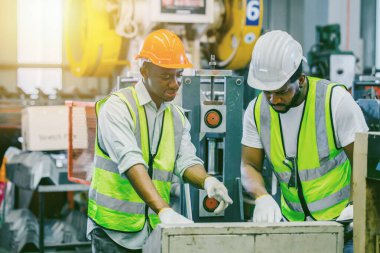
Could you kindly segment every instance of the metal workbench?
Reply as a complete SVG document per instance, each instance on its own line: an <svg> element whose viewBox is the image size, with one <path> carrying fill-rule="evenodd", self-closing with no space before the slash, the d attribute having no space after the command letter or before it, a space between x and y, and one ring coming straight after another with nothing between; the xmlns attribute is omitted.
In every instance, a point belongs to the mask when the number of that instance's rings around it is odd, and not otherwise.
<svg viewBox="0 0 380 253"><path fill-rule="evenodd" d="M187 224L182 226L174 225L159 225L152 233L143 247L143 253L241 253L281 253L285 252L298 253L343 253L343 226L335 222L287 222L271 224L267 223L254 223L250 222L242 223L238 223L203 223Z"/></svg>

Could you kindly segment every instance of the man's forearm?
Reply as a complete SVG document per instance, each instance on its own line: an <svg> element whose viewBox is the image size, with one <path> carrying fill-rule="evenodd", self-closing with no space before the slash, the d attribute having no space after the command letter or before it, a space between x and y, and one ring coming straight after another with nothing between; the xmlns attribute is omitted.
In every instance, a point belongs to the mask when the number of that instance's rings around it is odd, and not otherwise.
<svg viewBox="0 0 380 253"><path fill-rule="evenodd" d="M186 169L183 175L184 180L187 182L200 189L203 189L204 187L204 182L207 177L209 177L209 176L206 172L203 166L199 164L196 164Z"/></svg>
<svg viewBox="0 0 380 253"><path fill-rule="evenodd" d="M250 195L256 199L257 198L268 193L266 190L264 180L261 174L261 173L251 166L247 164L242 164L241 172L242 180L242 184L245 189Z"/></svg>
<svg viewBox="0 0 380 253"><path fill-rule="evenodd" d="M350 193L350 201L352 201L353 197L353 164L353 160L354 146L354 142L353 142L348 145L344 147L343 148L344 151L348 159L349 159L352 171L351 170Z"/></svg>
<svg viewBox="0 0 380 253"><path fill-rule="evenodd" d="M162 209L169 206L163 199L158 192L154 186L152 181L147 172L144 165L140 164L136 164L129 169L126 173L126 175L131 183L135 190L142 199L151 209L157 213Z"/></svg>

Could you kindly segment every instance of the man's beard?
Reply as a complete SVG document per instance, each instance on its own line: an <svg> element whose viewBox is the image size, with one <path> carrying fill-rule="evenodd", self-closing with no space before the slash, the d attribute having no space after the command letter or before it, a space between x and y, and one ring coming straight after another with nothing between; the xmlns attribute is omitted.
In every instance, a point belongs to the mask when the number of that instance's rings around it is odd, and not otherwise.
<svg viewBox="0 0 380 253"><path fill-rule="evenodd" d="M299 86L298 89L293 97L291 101L288 105L282 104L276 104L276 105L269 103L276 112L279 113L283 114L288 112L292 107L295 107L297 101L301 95L301 92ZM273 107L275 106L284 106L284 109L282 110L277 110Z"/></svg>

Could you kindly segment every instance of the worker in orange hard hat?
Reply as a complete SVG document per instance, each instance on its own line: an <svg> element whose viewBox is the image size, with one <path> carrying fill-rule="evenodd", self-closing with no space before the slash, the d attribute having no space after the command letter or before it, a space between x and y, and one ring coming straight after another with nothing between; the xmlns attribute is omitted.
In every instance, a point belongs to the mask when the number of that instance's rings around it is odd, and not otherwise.
<svg viewBox="0 0 380 253"><path fill-rule="evenodd" d="M173 33L165 29L161 29L153 32L146 38L138 54L135 58L140 60L140 71L142 75L144 84L152 99L156 104L158 109L162 102L172 101L175 97L180 86L178 80L181 76L184 68L190 68L193 66L188 59L186 55L184 46L180 39ZM156 77L165 75L166 79L160 78L162 79Z"/></svg>
<svg viewBox="0 0 380 253"><path fill-rule="evenodd" d="M173 33L169 31L164 29L160 29L151 33L145 40L140 51L136 56L135 59L144 59L158 66L165 68L175 69L188 68L192 68L193 66L188 59L186 55L184 46L180 39Z"/></svg>
<svg viewBox="0 0 380 253"><path fill-rule="evenodd" d="M142 79L133 87L124 88L97 102L96 111L98 119L97 138L95 145L95 163L89 195L88 220L87 236L92 238L92 252L140 252L143 244L150 233L159 223L170 224L184 224L193 222L169 207L171 183L174 174L198 188L205 189L209 197L215 198L220 203L214 212L220 214L232 201L224 185L216 178L208 175L204 169L202 160L195 155L196 150L191 142L190 133L190 125L183 113L183 109L171 103L175 97L180 86L179 80L184 68L193 67L186 56L184 47L180 39L170 31L161 29L153 32L147 36L137 57L140 61Z"/></svg>

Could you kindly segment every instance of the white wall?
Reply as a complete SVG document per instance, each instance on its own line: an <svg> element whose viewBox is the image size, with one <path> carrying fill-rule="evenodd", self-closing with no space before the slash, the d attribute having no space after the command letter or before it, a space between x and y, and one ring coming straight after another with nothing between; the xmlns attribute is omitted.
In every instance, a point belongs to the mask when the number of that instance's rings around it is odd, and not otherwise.
<svg viewBox="0 0 380 253"><path fill-rule="evenodd" d="M360 37L361 11L361 0L335 0L328 2L328 23L335 23L340 24L341 30L341 41L340 50L354 51L355 56L362 60L359 63L360 68L358 70L361 74L363 67L362 65L363 61L363 43Z"/></svg>
<svg viewBox="0 0 380 253"><path fill-rule="evenodd" d="M360 0L284 0L278 1L268 0L264 0L264 29L268 30L281 29L287 31L299 41L303 47L305 57L310 48L316 43L316 35L315 28L317 25L340 24L341 30L341 41L340 50L346 50L353 51L355 55L361 59L360 63L364 63L363 54L363 44L360 31L361 27L361 6L362 4Z"/></svg>
<svg viewBox="0 0 380 253"><path fill-rule="evenodd" d="M294 38L300 42L303 48L304 55L307 56L307 53L316 41L315 27L318 25L326 25L328 17L328 0L286 0L282 1L264 0L264 21L263 25L266 30L273 30L278 29L286 31L291 34Z"/></svg>

